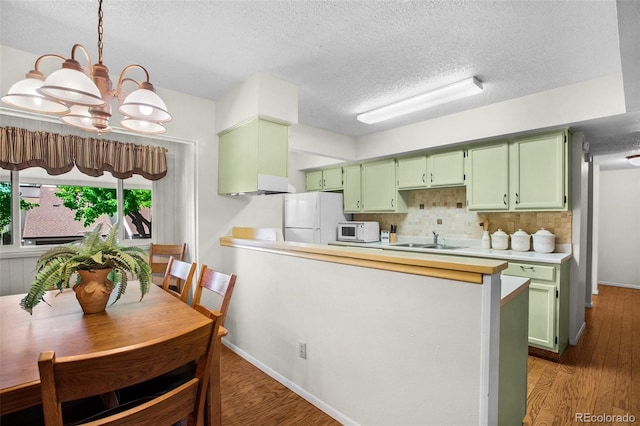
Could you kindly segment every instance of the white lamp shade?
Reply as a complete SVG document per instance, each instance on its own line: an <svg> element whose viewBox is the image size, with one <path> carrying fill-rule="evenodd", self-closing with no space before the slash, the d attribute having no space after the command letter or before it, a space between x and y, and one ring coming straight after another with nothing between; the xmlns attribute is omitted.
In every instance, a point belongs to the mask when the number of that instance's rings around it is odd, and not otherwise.
<svg viewBox="0 0 640 426"><path fill-rule="evenodd" d="M93 124L92 117L89 111L87 106L75 105L71 107L69 114L62 116L60 120L64 123L77 128L89 131L96 132L107 132L111 131L110 126L104 129L100 129L96 128Z"/></svg>
<svg viewBox="0 0 640 426"><path fill-rule="evenodd" d="M160 123L170 121L172 117L168 112L165 104L159 96L151 90L145 89L137 89L126 97L119 110L123 115L131 119L136 119L144 121L150 121Z"/></svg>
<svg viewBox="0 0 640 426"><path fill-rule="evenodd" d="M12 85L7 94L2 98L2 102L21 109L37 112L51 114L64 114L69 112L69 108L60 102L48 99L36 91L44 84L43 80L32 78L26 78Z"/></svg>
<svg viewBox="0 0 640 426"><path fill-rule="evenodd" d="M166 132L166 129L160 124L152 121L140 120L132 118L126 117L121 122L121 126L124 128L141 133L156 134L161 134Z"/></svg>
<svg viewBox="0 0 640 426"><path fill-rule="evenodd" d="M47 77L42 87L38 88L38 92L47 96L76 105L96 106L100 106L105 104L99 89L91 79L83 72L67 68L63 68L54 72Z"/></svg>

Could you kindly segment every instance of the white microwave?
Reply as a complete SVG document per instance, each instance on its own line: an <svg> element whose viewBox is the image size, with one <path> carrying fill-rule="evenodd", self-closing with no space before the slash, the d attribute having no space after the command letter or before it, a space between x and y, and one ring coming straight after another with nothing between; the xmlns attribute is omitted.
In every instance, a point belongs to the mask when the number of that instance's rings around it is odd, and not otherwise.
<svg viewBox="0 0 640 426"><path fill-rule="evenodd" d="M374 242L379 241L380 234L378 222L370 221L351 221L347 222L338 222L338 241L363 242Z"/></svg>

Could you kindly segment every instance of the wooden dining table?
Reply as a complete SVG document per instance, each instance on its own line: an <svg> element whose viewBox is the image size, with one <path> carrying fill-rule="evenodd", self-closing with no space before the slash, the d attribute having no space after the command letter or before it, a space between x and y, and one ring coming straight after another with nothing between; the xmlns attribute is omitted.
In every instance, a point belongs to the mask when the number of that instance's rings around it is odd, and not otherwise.
<svg viewBox="0 0 640 426"><path fill-rule="evenodd" d="M149 293L141 300L137 282L129 282L127 292L114 305L108 305L105 312L94 314L84 314L71 289L65 289L61 294L56 290L45 294L46 303L42 302L33 309L33 316L19 307L19 302L25 295L10 295L0 297L0 414L6 414L42 403L37 361L41 352L52 350L59 356L83 355L147 342L170 334L187 331L211 320L153 284Z"/></svg>

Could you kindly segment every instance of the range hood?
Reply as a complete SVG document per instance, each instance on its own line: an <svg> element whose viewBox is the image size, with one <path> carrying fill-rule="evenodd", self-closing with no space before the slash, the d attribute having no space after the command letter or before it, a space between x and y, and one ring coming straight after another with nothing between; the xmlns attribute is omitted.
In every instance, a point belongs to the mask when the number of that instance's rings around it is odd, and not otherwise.
<svg viewBox="0 0 640 426"><path fill-rule="evenodd" d="M287 177L278 176L262 174L258 174L257 179L257 188L255 191L231 193L228 195L237 196L244 195L248 196L276 194L296 192L295 187L289 184Z"/></svg>

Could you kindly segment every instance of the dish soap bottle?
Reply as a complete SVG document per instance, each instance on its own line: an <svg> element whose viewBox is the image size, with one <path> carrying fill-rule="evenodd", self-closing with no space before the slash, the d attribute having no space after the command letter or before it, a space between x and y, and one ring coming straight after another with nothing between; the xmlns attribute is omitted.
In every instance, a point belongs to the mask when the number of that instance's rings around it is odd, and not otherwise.
<svg viewBox="0 0 640 426"><path fill-rule="evenodd" d="M490 239L488 230L484 230L486 231L483 231L482 238L481 237L482 248L491 248L491 241Z"/></svg>

